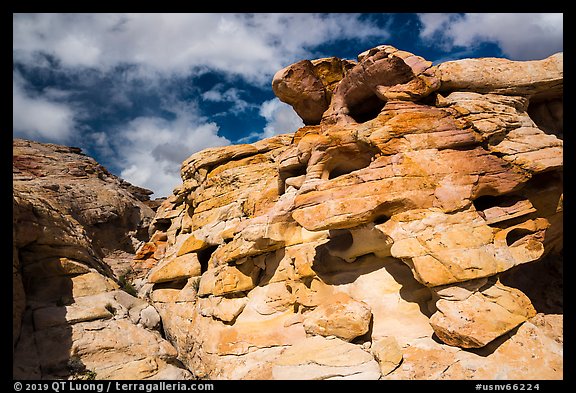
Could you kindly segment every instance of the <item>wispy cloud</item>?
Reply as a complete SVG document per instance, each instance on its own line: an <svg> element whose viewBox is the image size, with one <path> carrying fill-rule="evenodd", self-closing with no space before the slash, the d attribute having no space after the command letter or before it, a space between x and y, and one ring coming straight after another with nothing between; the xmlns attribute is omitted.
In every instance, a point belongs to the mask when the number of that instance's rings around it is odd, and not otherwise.
<svg viewBox="0 0 576 393"><path fill-rule="evenodd" d="M563 13L469 13L467 14L418 14L422 25L420 37L426 41L447 51L457 47L462 47L471 50L486 42L495 43L500 47L504 55L514 60L532 60L544 58L552 54L563 50Z"/></svg>
<svg viewBox="0 0 576 393"><path fill-rule="evenodd" d="M228 88L222 84L217 84L211 89L202 93L201 97L206 101L222 103L230 103L230 108L226 111L236 114L243 112L249 109L258 108L258 105L249 102L242 98L244 92L234 87Z"/></svg>
<svg viewBox="0 0 576 393"><path fill-rule="evenodd" d="M267 122L262 137L268 137L279 134L293 132L299 128L305 126L302 120L290 106L282 102L277 98L264 102L261 107L260 111L260 115L265 118Z"/></svg>

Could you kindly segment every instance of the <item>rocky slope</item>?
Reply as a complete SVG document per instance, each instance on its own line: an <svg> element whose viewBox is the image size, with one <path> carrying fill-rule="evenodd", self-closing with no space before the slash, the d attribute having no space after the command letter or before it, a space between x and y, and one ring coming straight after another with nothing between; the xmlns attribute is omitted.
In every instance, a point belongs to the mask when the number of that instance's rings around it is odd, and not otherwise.
<svg viewBox="0 0 576 393"><path fill-rule="evenodd" d="M278 72L271 83L276 96L293 107L307 125L291 134L280 135L251 144L208 149L192 155L181 166L182 183L154 212L149 208L148 191L124 183L75 149L14 139L13 240L14 378L69 378L138 379L154 378L251 379L559 379L563 377L562 199L563 189L563 61L561 53L540 61L516 62L500 59L465 59L435 65L413 54L384 45L359 54L357 62L335 58L300 61Z"/></svg>
<svg viewBox="0 0 576 393"><path fill-rule="evenodd" d="M188 378L190 373L178 365L176 349L160 335L160 318L154 307L137 297L126 281L135 249L148 235L148 227L155 213L148 205L150 191L133 186L114 176L92 159L82 154L79 149L18 139L13 140L13 378L18 379L90 378L107 379Z"/></svg>
<svg viewBox="0 0 576 393"><path fill-rule="evenodd" d="M307 125L293 134L276 136L253 144L208 149L191 156L182 165L182 185L160 206L152 223L152 238L139 249L133 264L145 273L138 287L141 295L149 298L160 314L165 332L178 351L178 357L197 378L232 379L561 379L563 374L562 301L562 139L563 65L561 53L540 61L516 62L503 59L468 59L433 65L423 58L387 45L363 52L355 62L333 58L301 61L277 72L272 83L275 94L293 107Z"/></svg>

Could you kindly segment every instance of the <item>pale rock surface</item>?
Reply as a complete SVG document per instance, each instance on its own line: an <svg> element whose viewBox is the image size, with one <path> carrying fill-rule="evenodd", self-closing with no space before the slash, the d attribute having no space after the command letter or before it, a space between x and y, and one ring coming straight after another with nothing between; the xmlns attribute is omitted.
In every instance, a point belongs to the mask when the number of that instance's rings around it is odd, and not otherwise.
<svg viewBox="0 0 576 393"><path fill-rule="evenodd" d="M471 91L479 93L493 93L507 95L530 96L538 94L550 93L553 89L562 91L563 81L563 53L557 53L543 60L523 61L514 61L498 58L464 59L441 63L438 67L441 80L441 90L462 91Z"/></svg>
<svg viewBox="0 0 576 393"><path fill-rule="evenodd" d="M514 328L531 317L535 316L536 312L527 296L517 289L507 287L491 278L467 281L465 285L457 285L445 287L437 287L433 289L439 299L436 303L437 310L429 320L436 334L443 342L464 348L474 348L483 347L493 340Z"/></svg>
<svg viewBox="0 0 576 393"><path fill-rule="evenodd" d="M412 379L467 380L473 379L478 380L554 380L563 378L563 347L558 335L562 335L562 324L557 322L562 316L551 314L538 314L510 332L500 337L481 349L463 350L457 347L444 346L429 338L418 340L403 349L403 360L399 367L382 379L414 380Z"/></svg>
<svg viewBox="0 0 576 393"><path fill-rule="evenodd" d="M358 347L336 338L326 338L315 336L303 340L282 352L276 361L272 369L273 379L278 380L308 379L313 380L370 380L379 379L380 375L379 365L369 353Z"/></svg>
<svg viewBox="0 0 576 393"><path fill-rule="evenodd" d="M382 376L386 376L395 369L396 369L403 359L402 351L394 337L387 336L377 340L371 346L370 350L379 364Z"/></svg>
<svg viewBox="0 0 576 393"><path fill-rule="evenodd" d="M190 372L178 366L176 349L160 335L160 314L149 303L120 289L121 285L125 286L135 252L145 237L154 213L148 205L150 191L133 186L114 176L92 159L82 154L78 148L13 139L13 234L14 248L13 379L81 379L91 377L99 379L146 379L161 376L168 377L191 378Z"/></svg>
<svg viewBox="0 0 576 393"><path fill-rule="evenodd" d="M370 309L365 303L357 301L350 297L344 294L338 294L333 297L327 302L320 305L310 312L305 314L303 324L305 331L310 334L314 334L324 336L335 336L345 341L349 341L368 332L372 314Z"/></svg>

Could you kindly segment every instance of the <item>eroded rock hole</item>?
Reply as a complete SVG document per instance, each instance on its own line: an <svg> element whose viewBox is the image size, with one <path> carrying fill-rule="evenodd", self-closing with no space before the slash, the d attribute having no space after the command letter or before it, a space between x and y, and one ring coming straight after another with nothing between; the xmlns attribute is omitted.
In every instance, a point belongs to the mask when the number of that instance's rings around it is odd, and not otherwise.
<svg viewBox="0 0 576 393"><path fill-rule="evenodd" d="M549 134L556 135L559 139L563 139L563 96L558 96L556 97L551 97L543 99L539 99L538 97L534 97L530 102L527 111L530 117L540 129Z"/></svg>
<svg viewBox="0 0 576 393"><path fill-rule="evenodd" d="M389 216L385 215L379 215L375 217L373 221L375 225L379 225L384 223L388 221L390 218Z"/></svg>
<svg viewBox="0 0 576 393"><path fill-rule="evenodd" d="M285 169L280 173L278 183L279 195L284 194L289 186L299 189L306 175L307 167L303 165L302 166L294 167L289 169Z"/></svg>
<svg viewBox="0 0 576 393"><path fill-rule="evenodd" d="M171 220L169 219L156 219L152 224L154 229L159 231L162 232L167 232L171 225Z"/></svg>
<svg viewBox="0 0 576 393"><path fill-rule="evenodd" d="M352 165L348 165L344 164L346 165L340 165L335 168L331 171L330 172L329 176L329 180L332 179L348 174L358 169L359 169Z"/></svg>
<svg viewBox="0 0 576 393"><path fill-rule="evenodd" d="M360 101L355 103L348 106L349 112L348 114L358 123L363 123L376 118L386 103L380 99L376 95L372 95Z"/></svg>
<svg viewBox="0 0 576 393"><path fill-rule="evenodd" d="M351 173L358 170L365 168L369 166L372 160L372 154L367 154L363 156L351 157L343 157L336 160L329 172L328 177L329 180L337 178Z"/></svg>
<svg viewBox="0 0 576 393"><path fill-rule="evenodd" d="M154 284L153 289L153 290L164 289L173 289L182 290L185 286L187 283L187 279L182 279L178 280L172 281L158 283Z"/></svg>
<svg viewBox="0 0 576 393"><path fill-rule="evenodd" d="M473 204L477 211L482 211L490 208L497 207L502 207L511 206L515 204L519 199L518 197L506 196L501 196L483 195L474 200Z"/></svg>
<svg viewBox="0 0 576 393"><path fill-rule="evenodd" d="M198 259L200 263L201 269L201 274L202 274L208 270L208 263L212 255L219 245L213 245L201 250L197 252Z"/></svg>
<svg viewBox="0 0 576 393"><path fill-rule="evenodd" d="M533 232L529 230L521 228L516 228L507 233L506 238L506 242L509 247L514 245L516 243L521 241L526 237L532 234Z"/></svg>
<svg viewBox="0 0 576 393"><path fill-rule="evenodd" d="M329 250L334 251L343 251L349 249L352 245L354 240L352 235L349 230L329 230L330 239L325 245Z"/></svg>

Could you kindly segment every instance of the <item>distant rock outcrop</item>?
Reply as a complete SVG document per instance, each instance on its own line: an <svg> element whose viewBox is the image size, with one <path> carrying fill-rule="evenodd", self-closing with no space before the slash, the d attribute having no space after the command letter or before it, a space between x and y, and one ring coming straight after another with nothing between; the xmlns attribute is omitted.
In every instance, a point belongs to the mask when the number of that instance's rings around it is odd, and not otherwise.
<svg viewBox="0 0 576 393"><path fill-rule="evenodd" d="M140 290L154 302L183 363L199 378L248 379L462 379L562 379L562 113L562 53L541 61L515 62L502 59L467 59L434 65L422 58L386 45L361 53L358 63L332 58L298 62L276 73L271 86L281 100L291 104L307 125L293 134L276 136L253 144L208 149L191 156L182 165L183 184L159 208L153 222L153 240L143 246L135 263L153 266Z"/></svg>
<svg viewBox="0 0 576 393"><path fill-rule="evenodd" d="M136 187L114 176L92 159L82 154L79 149L18 139L13 140L13 335L14 357L13 378L20 379L87 378L110 379L187 378L191 374L177 365L175 348L160 336L160 316L150 304L137 298L127 279L136 248L148 237L148 227L155 213L146 204L152 191Z"/></svg>

